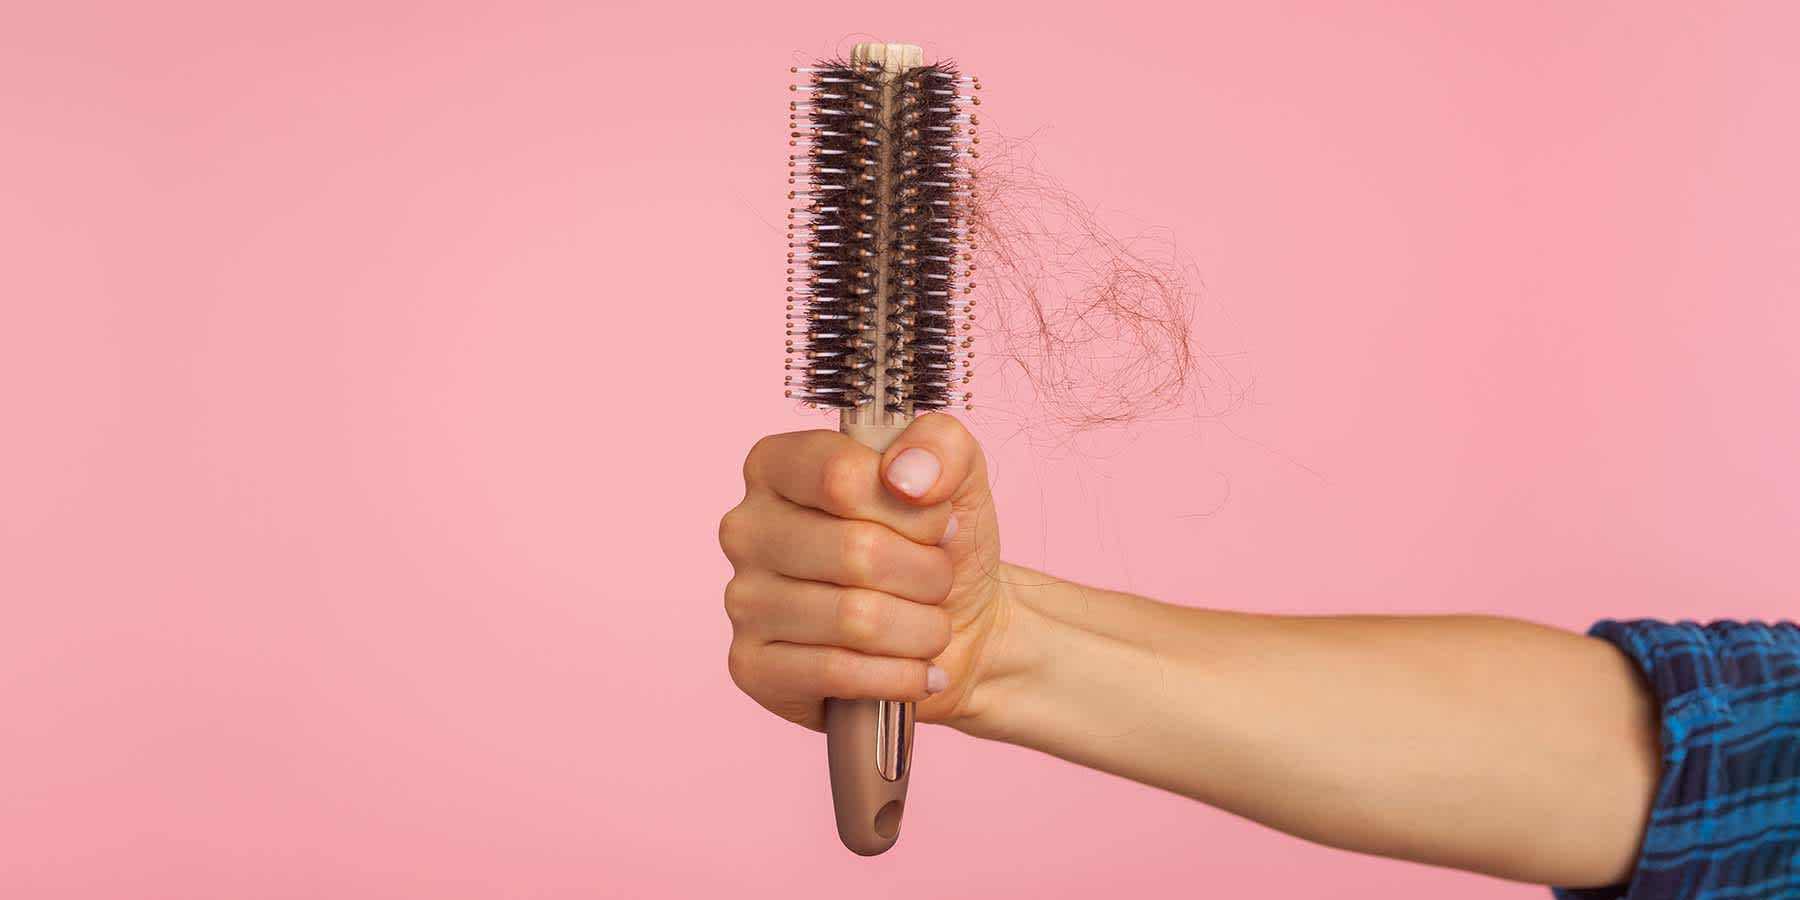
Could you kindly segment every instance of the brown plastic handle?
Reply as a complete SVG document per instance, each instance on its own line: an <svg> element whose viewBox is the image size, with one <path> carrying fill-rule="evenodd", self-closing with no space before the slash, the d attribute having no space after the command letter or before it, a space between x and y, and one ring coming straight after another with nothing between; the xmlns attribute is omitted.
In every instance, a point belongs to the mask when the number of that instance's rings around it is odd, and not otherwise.
<svg viewBox="0 0 1800 900"><path fill-rule="evenodd" d="M837 830L843 844L858 855L871 856L885 852L897 841L910 778L914 725L914 703L904 701L826 699L824 704L830 777ZM873 417L865 411L847 411L840 421L840 431L873 450L885 451L905 428L905 417L880 416L874 423L860 420Z"/></svg>
<svg viewBox="0 0 1800 900"><path fill-rule="evenodd" d="M885 852L897 842L910 778L914 703L901 701L831 699L824 701L831 786L838 834L845 847L860 855L871 856Z"/></svg>

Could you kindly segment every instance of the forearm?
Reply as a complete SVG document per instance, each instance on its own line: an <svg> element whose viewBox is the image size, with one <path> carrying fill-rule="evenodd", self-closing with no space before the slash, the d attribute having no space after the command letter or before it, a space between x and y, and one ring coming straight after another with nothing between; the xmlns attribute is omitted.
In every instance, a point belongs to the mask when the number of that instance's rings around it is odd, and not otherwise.
<svg viewBox="0 0 1800 900"><path fill-rule="evenodd" d="M1600 641L1524 622L1484 617L1280 617L1202 610L1062 582L1010 565L998 573L1007 586L1006 621L986 655L990 661L958 727L970 733L1032 747L1078 763L1177 792L1303 838L1338 847L1542 883L1569 885L1608 883L1629 874L1659 771L1656 722L1647 691L1624 657Z"/></svg>

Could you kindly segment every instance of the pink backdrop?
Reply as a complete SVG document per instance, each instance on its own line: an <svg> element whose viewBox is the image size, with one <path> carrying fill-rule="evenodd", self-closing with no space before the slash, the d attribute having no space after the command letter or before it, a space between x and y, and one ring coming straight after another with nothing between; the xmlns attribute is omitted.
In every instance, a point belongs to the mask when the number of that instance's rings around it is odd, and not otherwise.
<svg viewBox="0 0 1800 900"><path fill-rule="evenodd" d="M934 728L922 735L905 839L888 857L854 859L832 835L820 741L742 700L726 677L715 520L738 496L738 460L756 435L815 424L780 397L778 337L786 68L794 58L843 50L868 31L958 56L983 76L993 123L1034 139L1046 167L1113 216L1172 226L1208 284L1203 333L1252 354L1256 404L1222 421L1146 429L1123 451L1051 457L991 430L1009 557L1064 574L1188 602L1283 611L1487 611L1582 627L1600 615L1772 616L1798 613L1800 313L1800 14L1792 4L1731 4L1705 11L1617 3L1449 11L1429 2L1368 13L1257 4L970 4L921 0L874 13L822 1L698 10L690 4L8 4L0 23L0 894L40 898L781 896L1532 897L1540 890L1314 848L1150 789Z"/></svg>

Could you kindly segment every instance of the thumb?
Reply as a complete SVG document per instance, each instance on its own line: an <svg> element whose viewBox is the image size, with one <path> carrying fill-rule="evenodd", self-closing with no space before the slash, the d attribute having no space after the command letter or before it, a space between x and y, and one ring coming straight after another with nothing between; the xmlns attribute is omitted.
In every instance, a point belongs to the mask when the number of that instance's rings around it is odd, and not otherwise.
<svg viewBox="0 0 1800 900"><path fill-rule="evenodd" d="M914 506L932 506L951 499L959 509L980 503L987 493L986 466L980 446L963 424L951 415L934 412L916 418L884 453L881 462L884 486L894 497Z"/></svg>

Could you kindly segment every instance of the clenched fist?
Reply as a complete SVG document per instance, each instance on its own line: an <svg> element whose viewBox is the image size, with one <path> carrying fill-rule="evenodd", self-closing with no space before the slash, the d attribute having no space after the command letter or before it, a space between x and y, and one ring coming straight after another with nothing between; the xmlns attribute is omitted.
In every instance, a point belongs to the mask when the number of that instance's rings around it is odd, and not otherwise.
<svg viewBox="0 0 1800 900"><path fill-rule="evenodd" d="M724 606L735 630L727 661L732 680L748 695L780 717L823 731L823 698L916 700L919 720L951 723L972 714L984 650L1007 615L996 573L1000 564L998 534L982 451L962 424L948 414L934 413L917 418L885 453L878 453L835 431L816 430L768 436L754 445L744 464L745 496L720 522L720 543L736 573L725 587Z"/></svg>

